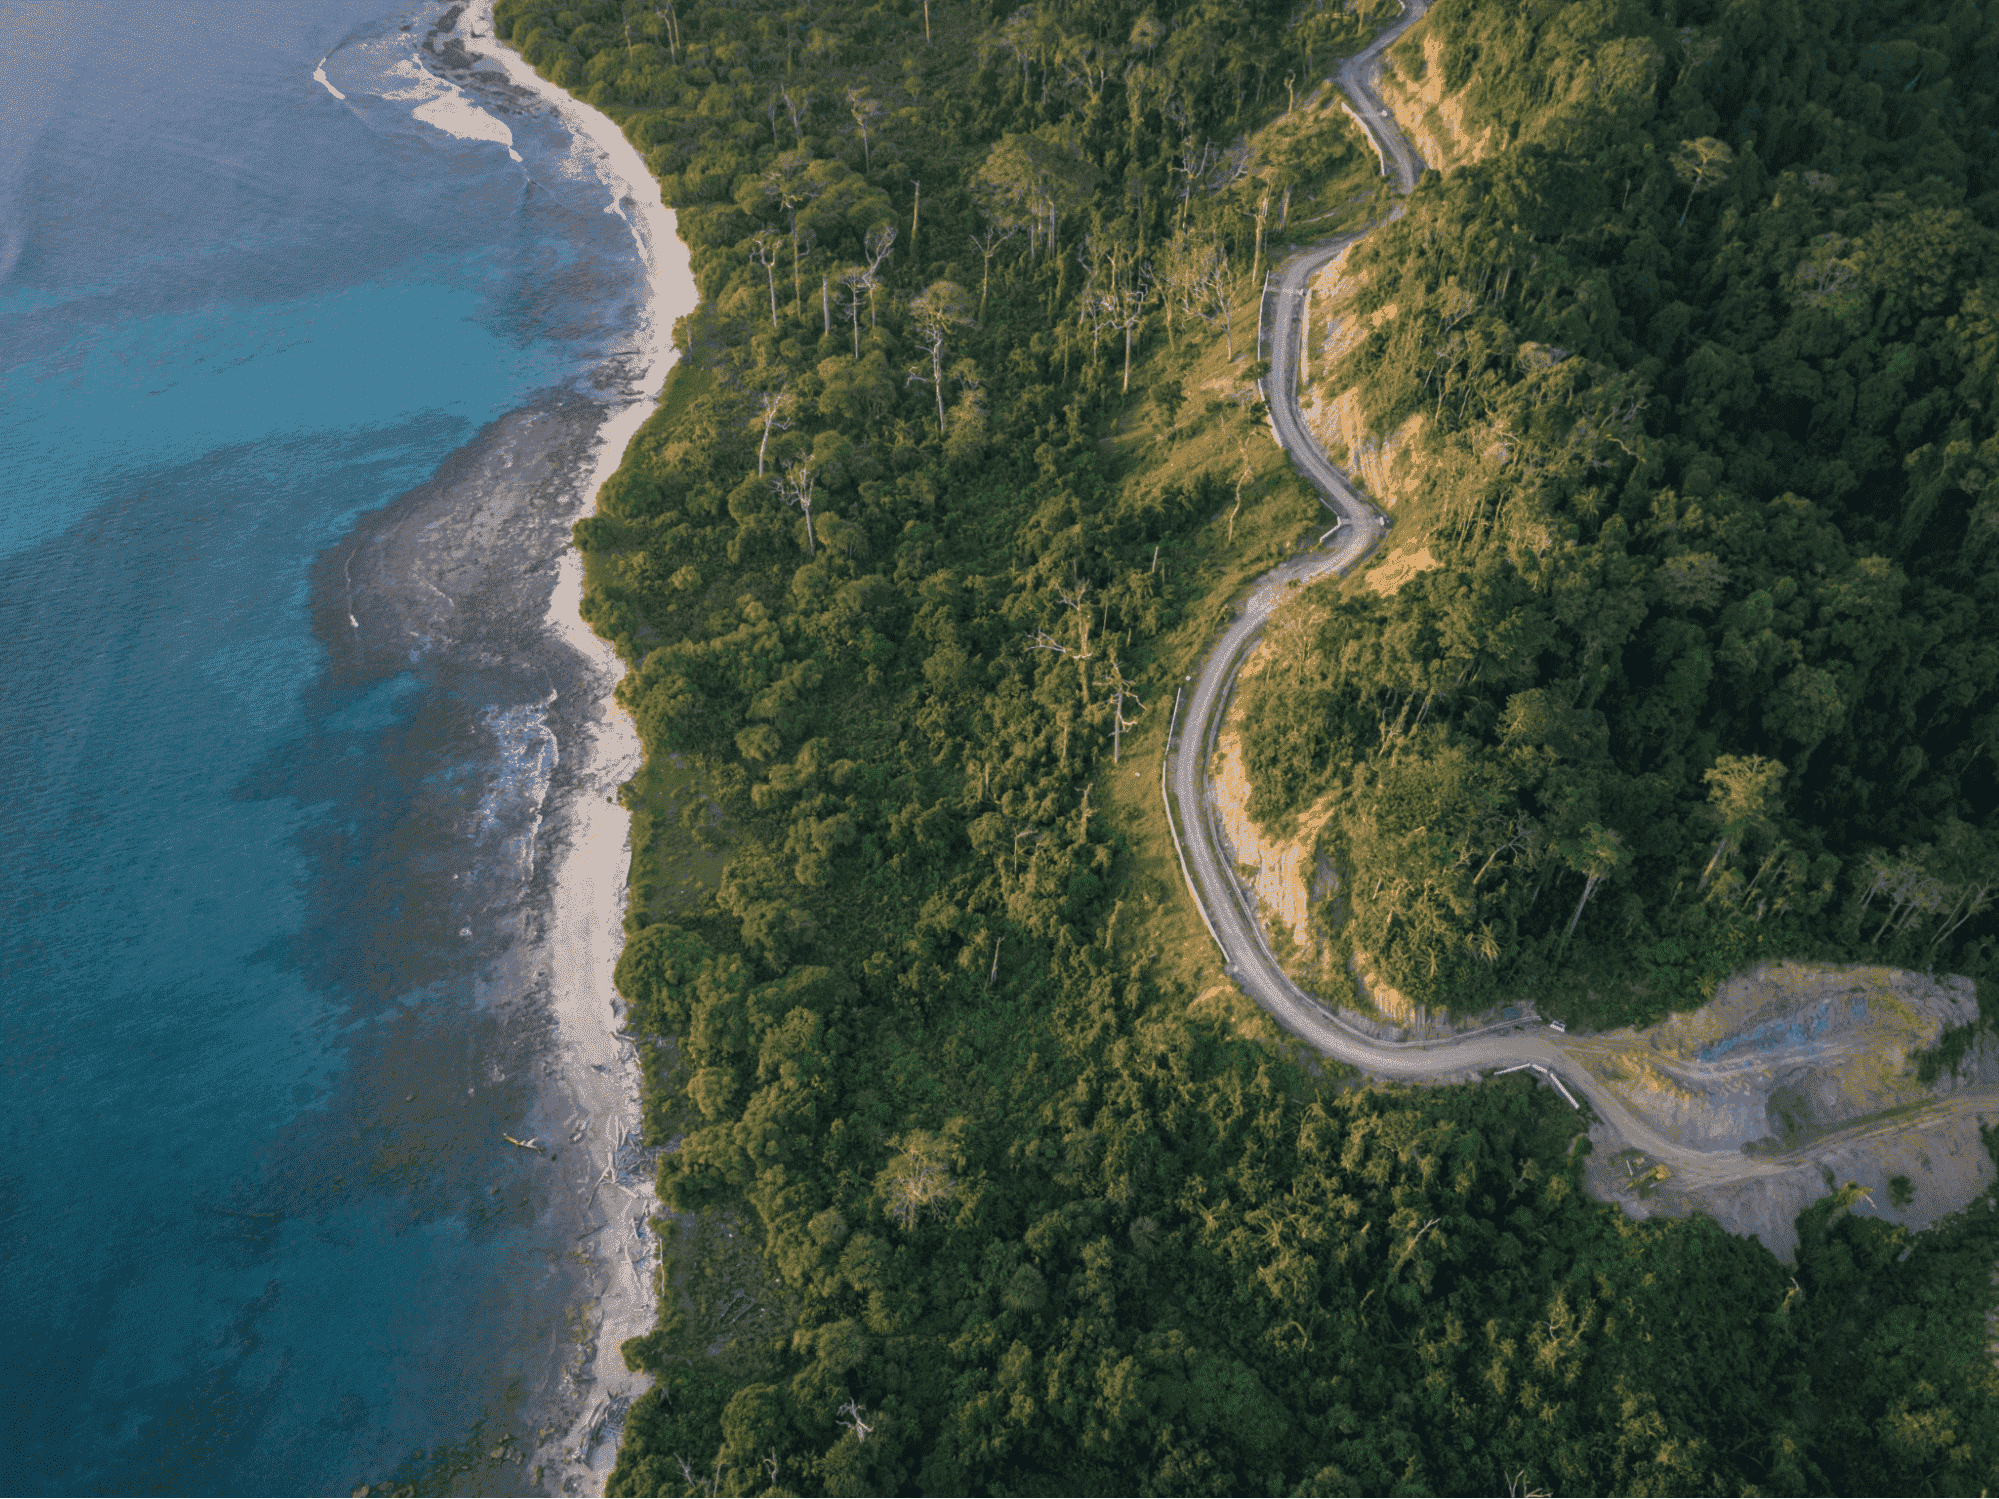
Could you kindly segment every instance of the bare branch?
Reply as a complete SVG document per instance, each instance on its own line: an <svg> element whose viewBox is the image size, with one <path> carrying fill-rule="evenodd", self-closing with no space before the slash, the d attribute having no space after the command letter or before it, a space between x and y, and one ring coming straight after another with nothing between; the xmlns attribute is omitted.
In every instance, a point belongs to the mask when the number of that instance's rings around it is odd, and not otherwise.
<svg viewBox="0 0 1999 1499"><path fill-rule="evenodd" d="M865 1411L851 1398L845 1405L839 1408L840 1424L855 1435L858 1443L864 1443L879 1422L879 1417L873 1422L867 1421Z"/></svg>
<svg viewBox="0 0 1999 1499"><path fill-rule="evenodd" d="M758 396L758 416L763 430L759 448L759 477L765 474L768 443L773 432L788 430L793 424L788 414L793 399L787 387L774 391L761 391Z"/></svg>

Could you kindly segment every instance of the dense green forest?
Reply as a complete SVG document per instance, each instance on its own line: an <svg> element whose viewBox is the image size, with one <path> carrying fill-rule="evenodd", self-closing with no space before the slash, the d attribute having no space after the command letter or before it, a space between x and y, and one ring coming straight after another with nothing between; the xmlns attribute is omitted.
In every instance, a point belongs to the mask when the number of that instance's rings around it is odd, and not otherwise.
<svg viewBox="0 0 1999 1499"><path fill-rule="evenodd" d="M586 615L634 668L622 687L649 756L633 785L635 882L618 982L645 1041L646 1111L672 1237L659 1330L625 1350L658 1381L631 1411L611 1492L1152 1492L1965 1491L1994 1481L1999 1393L1982 1347L1996 1237L1990 1208L1914 1240L1830 1196L1805 1216L1795 1268L1706 1221L1635 1223L1584 1196L1577 1116L1522 1079L1427 1092L1362 1087L1293 1052L1174 952L1194 916L1140 843L1174 684L1204 649L1234 585L1317 531L1312 497L1282 470L1251 400L1258 284L1279 240L1315 238L1379 208L1372 151L1315 101L1321 76L1386 18L1364 7L1056 0L1016 11L919 0L764 9L704 0L565 8L502 0L495 23L545 75L610 111L649 154L691 250L702 301L661 404L577 535L587 561Z"/></svg>
<svg viewBox="0 0 1999 1499"><path fill-rule="evenodd" d="M1825 956L1991 975L1999 926L1999 283L1999 36L1989 4L1502 5L1441 0L1424 24L1469 136L1488 130L1503 148L1422 185L1408 213L1354 253L1352 317L1382 313L1327 378L1331 390L1358 388L1370 428L1385 433L1420 415L1414 500L1439 565L1387 599L1353 590L1251 697L1246 748L1260 815L1271 819L1337 790L1328 848L1348 875L1344 938L1408 996L1470 1010L1506 994L1564 992L1566 1011L1602 1021L1657 1017L1757 953ZM1419 71L1425 58L1405 42L1398 64Z"/></svg>

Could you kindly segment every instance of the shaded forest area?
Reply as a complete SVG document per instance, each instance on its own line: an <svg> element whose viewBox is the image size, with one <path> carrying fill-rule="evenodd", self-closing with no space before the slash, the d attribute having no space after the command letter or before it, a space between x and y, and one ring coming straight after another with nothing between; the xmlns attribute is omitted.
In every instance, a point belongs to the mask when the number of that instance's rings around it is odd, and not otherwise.
<svg viewBox="0 0 1999 1499"><path fill-rule="evenodd" d="M1342 938L1410 998L1468 1011L1523 993L1574 1019L1642 1022L1700 1001L1720 977L1759 956L1822 956L1992 977L1999 927L1999 174L1999 31L1991 5L1810 3L1752 7L1646 3L1514 7L1441 0L1426 19L1430 49L1397 48L1407 73L1440 65L1467 135L1501 143L1483 159L1425 179L1406 215L1354 252L1352 316L1373 319L1330 376L1331 390L1358 389L1371 431L1407 429L1437 567L1385 599L1355 591L1329 611L1293 670L1266 678L1248 703L1246 749L1259 816L1273 821L1332 792L1327 848L1348 875Z"/></svg>
<svg viewBox="0 0 1999 1499"><path fill-rule="evenodd" d="M1206 349L1251 379L1256 291L1276 238L1313 235L1374 167L1350 131L1284 132L1282 120L1383 15L1274 5L1048 3L1017 12L914 0L764 10L703 1L564 9L502 0L495 23L544 74L611 112L645 151L677 210L703 296L662 403L576 537L587 558L586 614L634 668L621 689L647 745L648 769L629 789L638 853L619 984L644 1045L647 1120L672 1234L659 1330L625 1349L658 1383L629 1412L612 1493L1741 1490L1932 1493L1990 1483L1999 1454L1999 1407L1982 1348L1996 1233L1989 1208L1916 1240L1830 1197L1806 1216L1796 1273L1707 1221L1636 1223L1583 1196L1576 1116L1522 1079L1432 1092L1358 1088L1194 999L1148 947L1160 921L1111 788L1156 775L1165 704L1212 628L1231 576L1209 554L1235 540L1256 413L1182 387L1175 356ZM1103 441L1139 418L1159 423L1166 479ZM1261 499L1278 550L1315 515L1296 485ZM711 889L655 853L674 830L722 859Z"/></svg>

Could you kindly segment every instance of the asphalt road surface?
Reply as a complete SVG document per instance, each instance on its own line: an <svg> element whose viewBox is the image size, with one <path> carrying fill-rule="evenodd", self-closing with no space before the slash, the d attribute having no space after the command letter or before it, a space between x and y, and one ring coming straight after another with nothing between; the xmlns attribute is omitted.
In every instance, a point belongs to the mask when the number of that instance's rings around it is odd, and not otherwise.
<svg viewBox="0 0 1999 1499"><path fill-rule="evenodd" d="M1639 1119L1568 1052L1572 1043L1536 1020L1509 1022L1437 1040L1390 1042L1352 1026L1296 985L1273 957L1255 913L1254 899L1236 877L1223 851L1206 774L1236 675L1276 606L1293 587L1351 567L1371 552L1386 531L1386 521L1330 462L1307 430L1296 401L1303 299L1312 274L1361 235L1351 235L1317 244L1293 256L1277 270L1264 312L1272 368L1264 386L1276 439L1316 488L1337 521L1325 547L1285 562L1256 581L1234 622L1219 639L1178 711L1179 736L1167 751L1168 806L1191 893L1223 955L1226 973L1288 1032L1325 1054L1382 1078L1413 1081L1530 1068L1562 1087L1565 1097L1587 1101L1611 1149L1634 1147L1669 1165L1682 1190L1795 1170L1803 1155L1749 1157L1736 1150L1704 1151L1682 1146ZM1425 165L1403 137L1374 87L1384 50L1423 15L1428 0L1412 0L1403 17L1339 70L1337 83L1405 192L1412 190ZM1815 1147L1877 1131L1881 1124L1864 1122L1815 1141ZM1940 1107L1949 1110L1974 1103L1962 1097Z"/></svg>

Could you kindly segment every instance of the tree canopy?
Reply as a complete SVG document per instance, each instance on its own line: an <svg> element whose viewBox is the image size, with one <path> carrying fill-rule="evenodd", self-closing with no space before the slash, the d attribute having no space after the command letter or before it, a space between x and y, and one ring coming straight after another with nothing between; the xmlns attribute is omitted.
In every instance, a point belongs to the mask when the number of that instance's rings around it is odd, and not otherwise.
<svg viewBox="0 0 1999 1499"><path fill-rule="evenodd" d="M1627 4L1514 9L1444 0L1430 12L1428 44L1465 111L1464 134L1512 143L1422 184L1406 214L1353 253L1351 316L1372 324L1323 381L1355 392L1376 433L1416 423L1410 506L1438 565L1384 599L1353 592L1328 611L1303 675L1266 678L1248 712L1248 760L1266 818L1343 787L1328 845L1355 871L1345 939L1407 995L1463 1009L1529 990L1604 1022L1697 1002L1721 975L1757 954L1821 956L1989 974L1999 931L1987 894L1999 880L1999 427L1995 422L1999 226L1991 19L1976 8L1789 6L1766 12ZM1576 852L1614 834L1620 857L1591 863ZM1883 924L1880 896L1907 890Z"/></svg>
<svg viewBox="0 0 1999 1499"><path fill-rule="evenodd" d="M1337 116L1303 131L1317 77L1368 37L1389 8L1051 0L1019 9L898 0L761 11L710 0L573 7L500 0L495 23L545 74L618 117L675 206L702 296L661 402L581 526L586 616L632 667L620 688L648 755L632 784L634 882L618 981L640 1049L670 1246L658 1329L625 1349L657 1381L629 1411L611 1492L1966 1490L1992 1482L1999 1441L1982 1317L1992 1300L1993 1214L1911 1239L1834 1196L1808 1213L1794 1270L1707 1220L1634 1222L1581 1191L1588 1146L1570 1109L1522 1075L1469 1088L1366 1089L1291 1051L1172 965L1178 887L1149 873L1128 787L1150 784L1174 695L1239 579L1318 533L1303 486L1270 480L1256 556L1241 554L1231 505L1263 421L1244 393L1269 236L1317 236L1375 198L1374 156ZM1885 542L1790 502L1727 500L1764 437L1717 435L1639 482L1670 487L1625 518L1626 467L1588 517L1539 497L1611 485L1599 457L1670 452L1664 408L1737 435L1766 354L1709 326L1734 272L1705 276L1667 240L1691 188L1670 163L1682 140L1724 140L1735 159L1683 208L1700 236L1769 185L1733 124L1713 111L1630 156L1651 237L1630 264L1671 290L1637 332L1659 368L1611 360L1617 275L1562 237L1624 191L1575 146L1523 145L1516 165L1430 184L1379 241L1420 267L1368 368L1375 416L1503 397L1535 478L1457 516L1470 537L1552 528L1543 547L1481 540L1389 604L1342 604L1291 717L1257 753L1276 798L1352 776L1375 822L1349 857L1407 882L1397 917L1457 938L1548 877L1527 934L1587 954L1671 859L1735 910L1848 898L1798 816L1830 795L1870 829L1899 814L1823 769L1908 704L1955 724L1980 681L1958 574L1917 575ZM1894 823L1869 909L1905 913L1982 856L1967 802L1955 821ZM1868 279L1878 240L1865 200L1779 289L1832 320L1906 306ZM1492 293L1535 339L1473 325L1442 376L1409 352L1437 256L1503 254L1457 272L1459 301ZM1566 22L1577 68L1626 34L1678 58L1591 4L1520 16L1483 3L1437 13L1452 37ZM1963 793L1969 762L1868 751L1855 775ZM1977 70L1957 60L1881 103L1898 112L1946 77L1962 105L1935 141L1983 128ZM1949 232L1916 256L1941 287L1908 326L1971 316ZM1619 769L1627 720L1675 749L1674 781ZM1725 67L1788 80L1817 52L1759 52L1749 18ZM1889 389L1850 369L1854 412L1929 385L1922 351ZM1680 798L1698 819L1668 847L1634 812ZM1851 682L1819 638L1879 658ZM1950 478L1927 515L1967 526ZM1895 633L1915 598L1937 634ZM1971 421L1947 398L1920 420ZM1838 24L1901 35L1856 10Z"/></svg>

